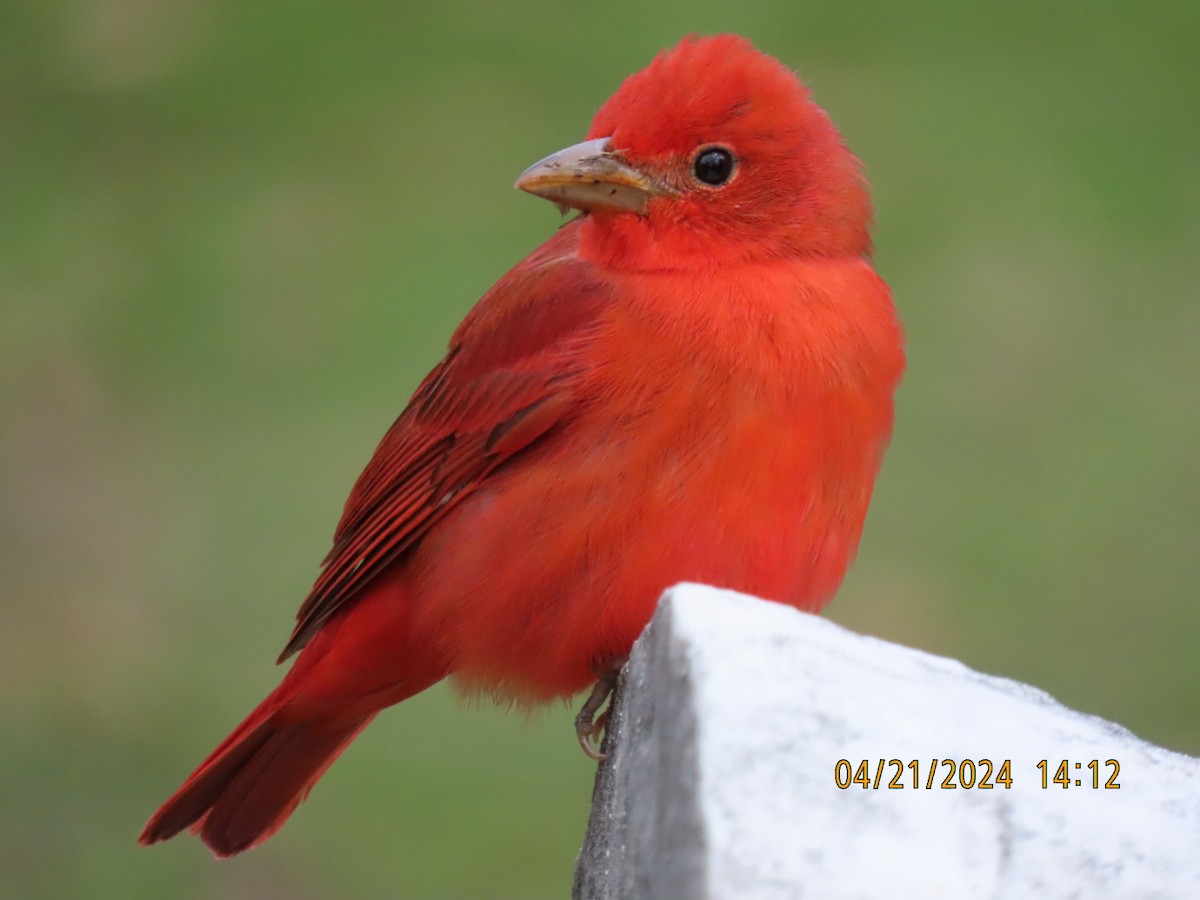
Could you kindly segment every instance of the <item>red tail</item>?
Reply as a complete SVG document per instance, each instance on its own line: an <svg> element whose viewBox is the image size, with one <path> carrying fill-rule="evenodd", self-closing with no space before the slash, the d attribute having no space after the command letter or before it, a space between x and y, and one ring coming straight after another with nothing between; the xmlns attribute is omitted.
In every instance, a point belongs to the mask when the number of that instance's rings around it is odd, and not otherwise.
<svg viewBox="0 0 1200 900"><path fill-rule="evenodd" d="M446 676L446 666L433 657L426 641L411 648L407 624L408 605L398 584L382 579L350 608L329 620L306 646L278 687L233 731L149 820L138 839L142 846L165 840L190 826L219 858L252 848L276 832L324 773L379 710L418 693Z"/></svg>
<svg viewBox="0 0 1200 900"><path fill-rule="evenodd" d="M278 701L273 693L214 751L147 823L138 840L143 846L167 839L189 825L218 857L226 857L255 846L277 831L322 775L359 732L373 719L373 713L348 725L326 724L319 720L286 724L276 724Z"/></svg>

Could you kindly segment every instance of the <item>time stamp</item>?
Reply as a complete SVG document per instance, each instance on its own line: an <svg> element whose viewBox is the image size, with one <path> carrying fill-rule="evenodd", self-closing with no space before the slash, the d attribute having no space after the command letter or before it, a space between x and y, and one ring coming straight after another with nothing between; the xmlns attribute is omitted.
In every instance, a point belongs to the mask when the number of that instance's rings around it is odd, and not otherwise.
<svg viewBox="0 0 1200 900"><path fill-rule="evenodd" d="M839 759L834 766L834 783L838 789L913 790L1009 790L1021 778L1020 773L1015 775L1011 759L909 759L872 759L857 760ZM1079 761L1041 759L1032 773L1034 785L1044 790L1079 788L1090 790L1119 790L1120 763L1117 759Z"/></svg>

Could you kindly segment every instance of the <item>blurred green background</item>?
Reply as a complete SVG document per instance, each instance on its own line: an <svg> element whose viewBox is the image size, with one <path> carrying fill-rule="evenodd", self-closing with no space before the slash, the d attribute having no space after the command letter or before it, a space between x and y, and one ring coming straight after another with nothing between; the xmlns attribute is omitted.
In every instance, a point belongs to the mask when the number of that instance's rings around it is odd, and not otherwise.
<svg viewBox="0 0 1200 900"><path fill-rule="evenodd" d="M593 767L573 745L565 708L534 718L466 706L440 688L378 719L277 838L249 855L218 864L191 838L140 851L133 839L148 814L279 677L271 665L324 552L346 490L461 316L490 284L558 226L553 208L509 188L525 164L583 137L592 113L622 78L688 31L738 30L800 70L866 163L876 191L878 267L893 286L910 333L911 368L899 398L898 424L857 565L831 612L852 627L1016 677L1177 750L1200 753L1200 302L1200 5L1190 2L947 4L683 2L387 4L162 0L20 3L0 4L0 718L0 896L18 898L563 898L587 815Z"/></svg>

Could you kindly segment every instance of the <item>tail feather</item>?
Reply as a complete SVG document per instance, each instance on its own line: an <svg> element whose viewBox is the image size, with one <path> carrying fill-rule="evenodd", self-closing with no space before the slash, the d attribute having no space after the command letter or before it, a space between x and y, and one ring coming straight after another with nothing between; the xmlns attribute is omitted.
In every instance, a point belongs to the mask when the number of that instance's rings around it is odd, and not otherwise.
<svg viewBox="0 0 1200 900"><path fill-rule="evenodd" d="M257 845L277 831L328 768L372 718L372 714L353 723L328 727L319 721L275 725L271 718L239 730L183 784L149 821L138 839L144 846L167 839L190 825L217 857L228 857Z"/></svg>
<svg viewBox="0 0 1200 900"><path fill-rule="evenodd" d="M143 846L163 841L190 827L218 857L230 856L255 846L279 829L321 776L380 710L416 694L445 677L449 667L427 642L410 643L404 585L397 578L381 579L375 587L359 597L347 613L331 618L308 644L274 691L213 751L151 818L138 838Z"/></svg>
<svg viewBox="0 0 1200 900"><path fill-rule="evenodd" d="M247 727L255 717L253 715L215 750L149 820L138 838L139 844L145 846L168 839L203 818L246 763L266 742L271 734L269 722L261 720L256 726Z"/></svg>
<svg viewBox="0 0 1200 900"><path fill-rule="evenodd" d="M374 716L370 716L351 725L322 730L319 723L303 723L286 726L272 733L257 751L248 758L193 829L218 857L226 857L251 848L269 837L279 829L329 767Z"/></svg>

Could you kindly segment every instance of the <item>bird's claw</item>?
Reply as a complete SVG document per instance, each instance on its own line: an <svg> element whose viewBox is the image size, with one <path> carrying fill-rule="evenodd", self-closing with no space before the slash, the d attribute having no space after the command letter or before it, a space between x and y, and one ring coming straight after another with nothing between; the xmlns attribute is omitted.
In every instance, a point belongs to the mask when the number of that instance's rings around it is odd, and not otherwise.
<svg viewBox="0 0 1200 900"><path fill-rule="evenodd" d="M582 711L576 717L575 724L578 741L585 754L593 760L600 761L606 758L606 754L601 751L603 736L609 716L607 710L601 713L594 721Z"/></svg>
<svg viewBox="0 0 1200 900"><path fill-rule="evenodd" d="M600 761L606 758L606 754L601 751L611 708L600 711L615 689L619 673L628 658L622 656L612 658L594 666L598 679L591 693L575 718L575 728L577 739L584 753L593 760Z"/></svg>

